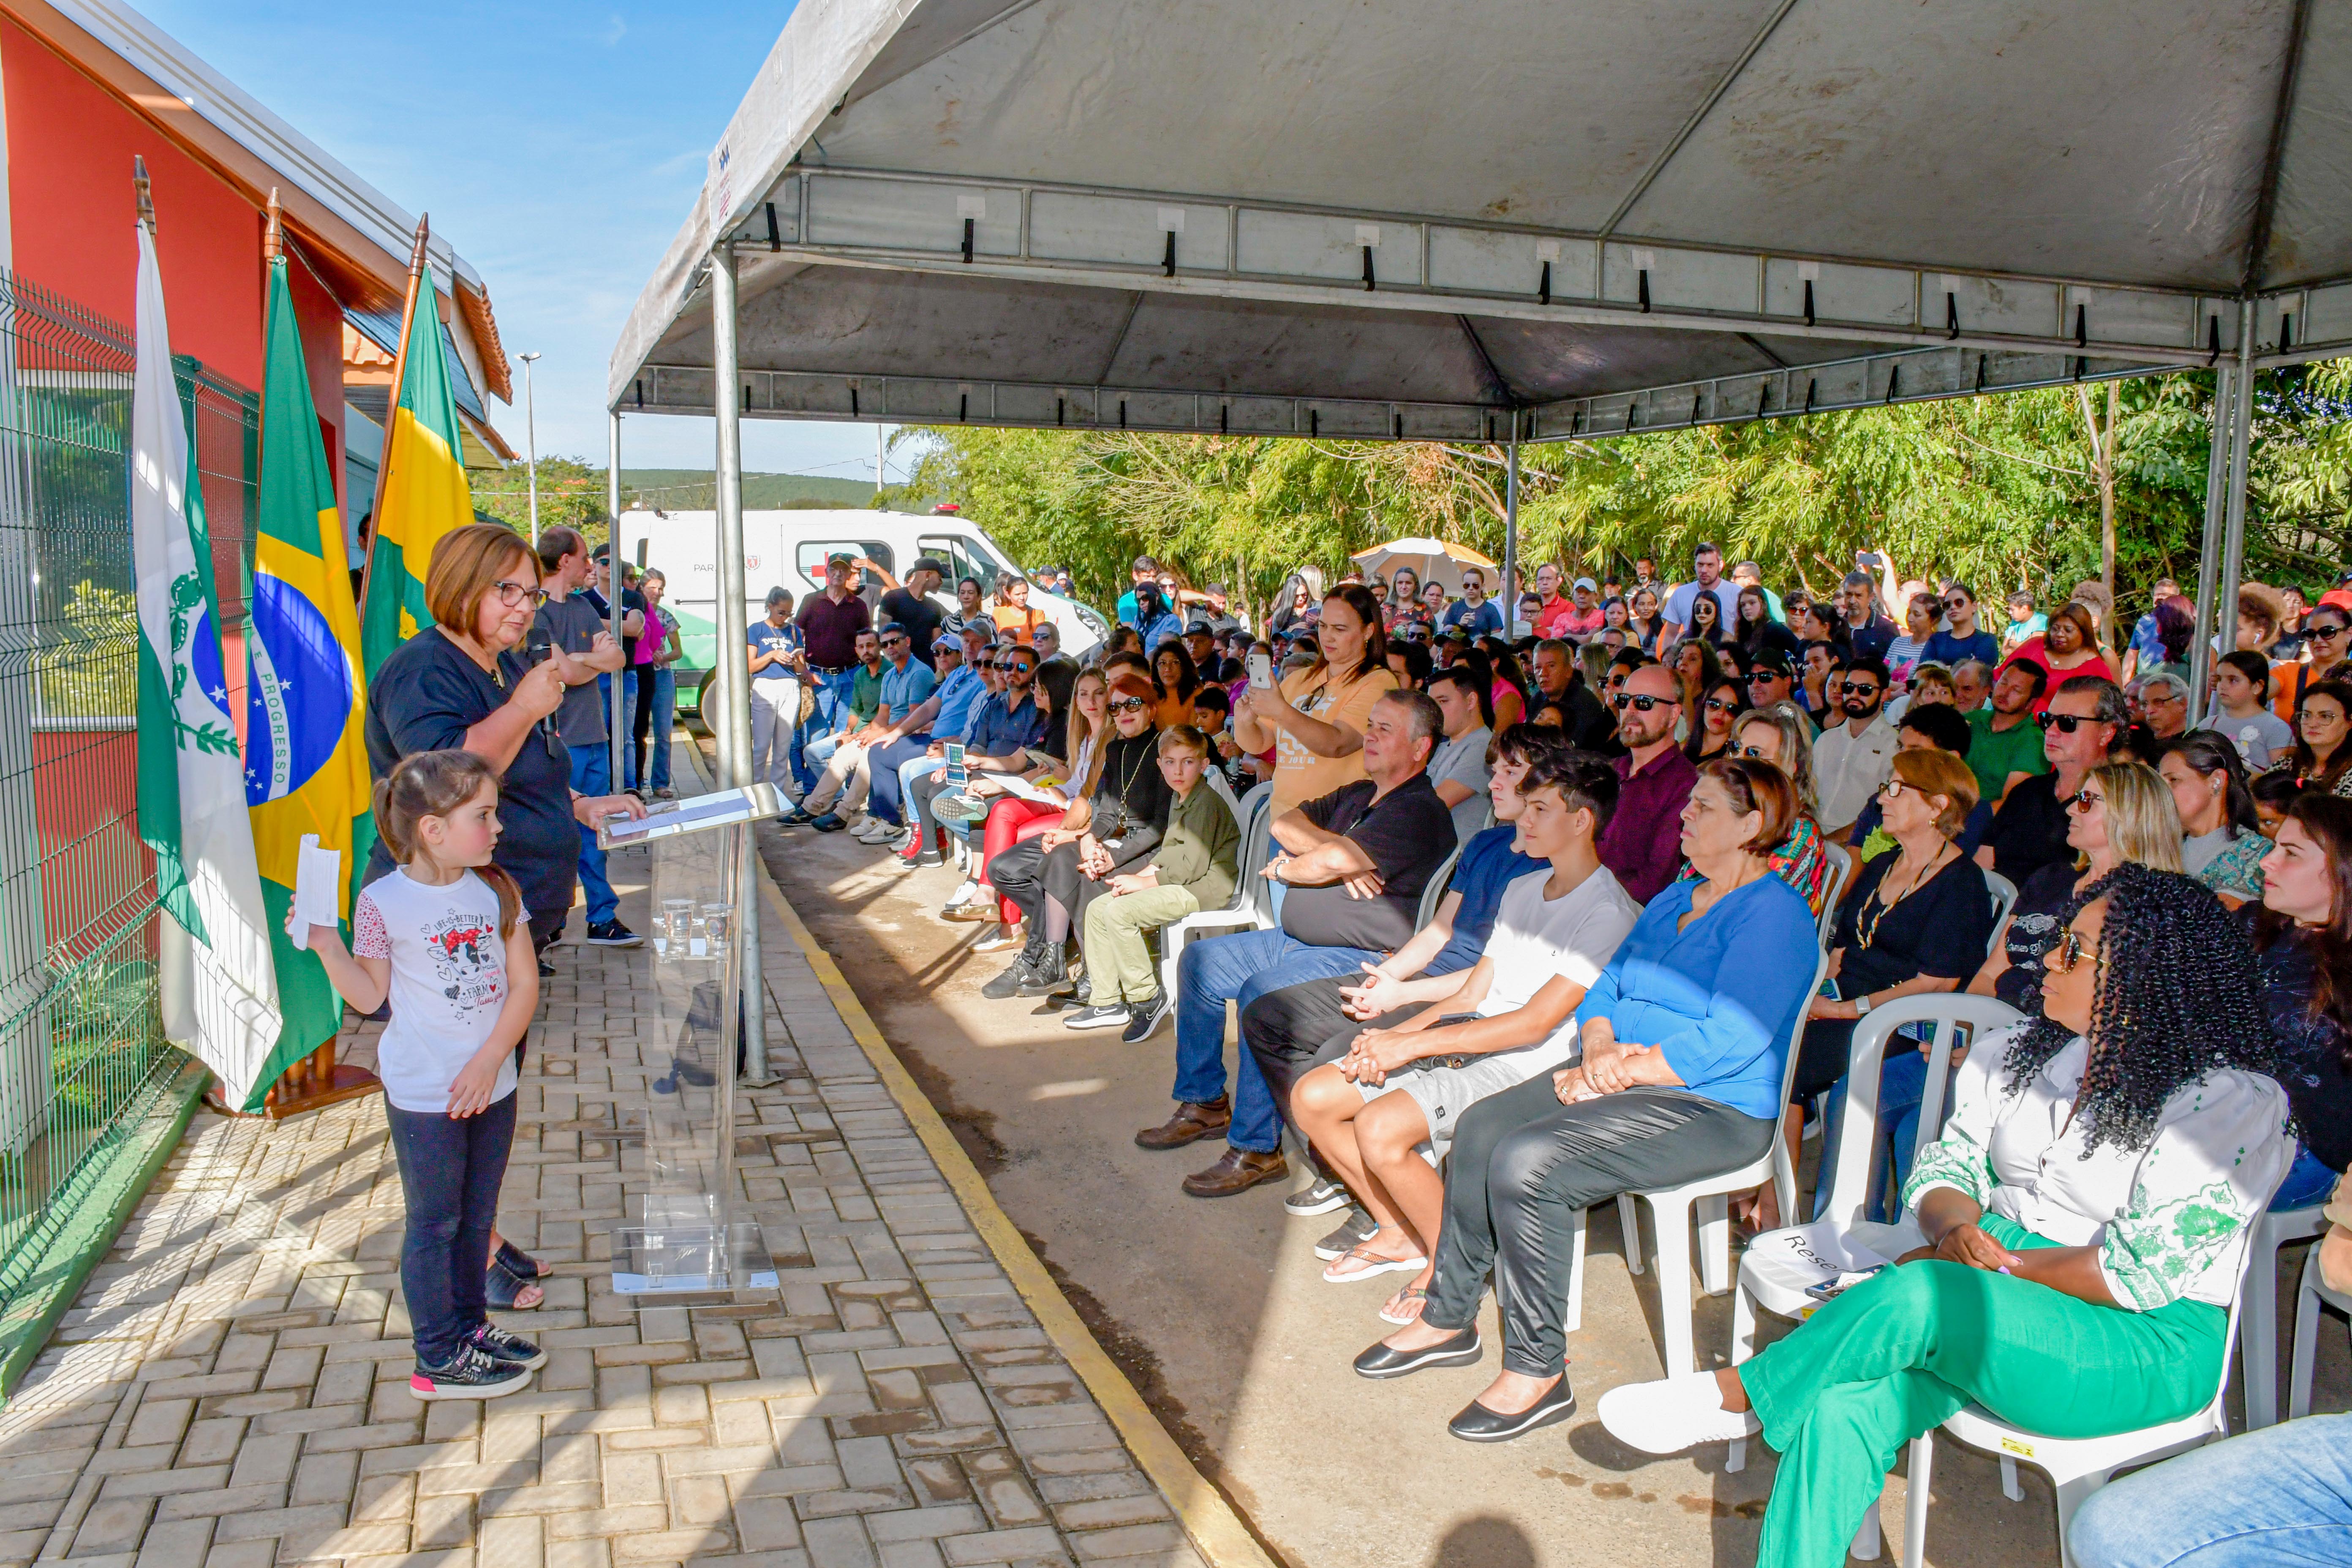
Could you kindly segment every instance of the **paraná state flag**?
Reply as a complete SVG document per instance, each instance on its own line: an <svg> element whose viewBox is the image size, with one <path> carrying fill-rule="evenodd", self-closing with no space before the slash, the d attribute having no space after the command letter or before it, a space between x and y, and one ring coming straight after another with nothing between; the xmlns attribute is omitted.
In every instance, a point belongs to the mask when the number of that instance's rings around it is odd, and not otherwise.
<svg viewBox="0 0 2352 1568"><path fill-rule="evenodd" d="M342 1007L314 952L295 949L286 934L300 840L307 834L342 856L346 887L340 902L346 927L356 871L355 826L369 817L371 787L362 734L363 689L359 668L361 639L334 483L322 440L283 256L268 262L258 516L249 605L246 795L275 956L283 1027L242 1109L257 1111L270 1085L294 1062L337 1036Z"/></svg>
<svg viewBox="0 0 2352 1568"><path fill-rule="evenodd" d="M373 519L369 570L361 613L363 674L370 679L394 647L433 621L424 595L434 546L442 536L474 521L464 463L459 423L440 336L437 292L428 265L420 268L409 310L400 373L384 443L379 502Z"/></svg>
<svg viewBox="0 0 2352 1568"><path fill-rule="evenodd" d="M243 1103L280 1030L272 954L228 702L218 609L194 454L173 364L162 284L152 234L138 225L134 372L129 482L138 638L137 829L154 852L157 895L168 916L159 930L159 984L163 1037L195 1055L221 1077L232 1103Z"/></svg>

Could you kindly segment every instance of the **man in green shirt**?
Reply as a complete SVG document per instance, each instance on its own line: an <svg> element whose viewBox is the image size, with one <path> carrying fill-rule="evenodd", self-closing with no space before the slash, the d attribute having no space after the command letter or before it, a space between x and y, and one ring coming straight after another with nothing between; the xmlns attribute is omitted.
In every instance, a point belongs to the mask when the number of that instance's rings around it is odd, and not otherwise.
<svg viewBox="0 0 2352 1568"><path fill-rule="evenodd" d="M1974 734L1966 760L1979 783L1980 799L1998 805L2011 785L2026 777L2049 771L2042 731L2032 710L2047 685L2047 672L2031 659L2012 659L1995 679L1988 704L1965 714Z"/></svg>

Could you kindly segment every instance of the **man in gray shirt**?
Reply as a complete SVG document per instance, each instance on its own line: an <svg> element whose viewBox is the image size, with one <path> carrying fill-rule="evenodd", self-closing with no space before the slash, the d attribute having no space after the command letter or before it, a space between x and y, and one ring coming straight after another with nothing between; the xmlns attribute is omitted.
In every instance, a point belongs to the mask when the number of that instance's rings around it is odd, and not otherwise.
<svg viewBox="0 0 2352 1568"><path fill-rule="evenodd" d="M1466 665L1433 673L1428 684L1428 692L1438 707L1444 721L1444 734L1428 764L1427 774L1453 816L1457 842L1465 845L1487 825L1489 806L1487 753L1493 737L1475 676Z"/></svg>
<svg viewBox="0 0 2352 1568"><path fill-rule="evenodd" d="M592 572L586 542L575 530L557 525L542 531L537 547L547 600L540 608L528 643L534 662L544 653L562 669L566 689L555 717L558 734L570 751L572 789L583 795L601 795L612 793L607 723L597 676L622 668L623 650L611 636L606 620L579 590L588 582ZM642 940L617 920L617 900L605 872L605 852L596 845L593 829L581 828L580 875L588 911L587 942L595 945L631 946Z"/></svg>

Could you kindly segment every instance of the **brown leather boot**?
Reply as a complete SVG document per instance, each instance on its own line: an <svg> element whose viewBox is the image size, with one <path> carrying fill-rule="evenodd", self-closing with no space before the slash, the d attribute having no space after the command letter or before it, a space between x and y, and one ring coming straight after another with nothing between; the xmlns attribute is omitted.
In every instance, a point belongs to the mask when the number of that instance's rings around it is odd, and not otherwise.
<svg viewBox="0 0 2352 1568"><path fill-rule="evenodd" d="M1222 1095L1208 1103L1180 1102L1170 1121L1158 1127L1140 1131L1134 1136L1137 1146L1147 1149L1160 1150L1178 1148L1223 1131L1231 1124L1230 1097Z"/></svg>
<svg viewBox="0 0 2352 1568"><path fill-rule="evenodd" d="M1211 1167L1187 1177L1181 1184L1186 1194L1206 1198L1234 1195L1260 1184L1282 1179L1289 1173L1286 1158L1279 1151L1264 1152L1230 1149Z"/></svg>

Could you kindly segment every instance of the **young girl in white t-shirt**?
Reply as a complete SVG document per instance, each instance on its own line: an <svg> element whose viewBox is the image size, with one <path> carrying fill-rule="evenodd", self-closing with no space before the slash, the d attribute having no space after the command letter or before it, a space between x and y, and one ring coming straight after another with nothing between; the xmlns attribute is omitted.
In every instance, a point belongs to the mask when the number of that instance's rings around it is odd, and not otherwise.
<svg viewBox="0 0 2352 1568"><path fill-rule="evenodd" d="M374 787L374 818L397 868L362 890L354 903L350 951L334 926L312 925L309 938L336 991L362 1014L391 1001L391 1017L379 1042L379 1068L408 1213L400 1274L416 1351L411 1391L420 1400L493 1397L520 1389L547 1357L539 1347L487 1320L485 1266L515 1125L516 1050L537 1006L538 970L516 883L490 862L499 834L497 774L484 759L461 750L411 754Z"/></svg>

